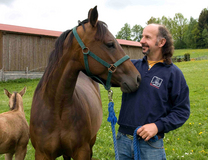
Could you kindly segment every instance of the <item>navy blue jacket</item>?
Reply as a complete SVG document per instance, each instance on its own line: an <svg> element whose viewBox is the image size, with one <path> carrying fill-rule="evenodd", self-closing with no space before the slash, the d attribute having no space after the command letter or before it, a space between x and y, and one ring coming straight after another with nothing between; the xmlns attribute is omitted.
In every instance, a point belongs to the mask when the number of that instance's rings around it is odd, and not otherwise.
<svg viewBox="0 0 208 160"><path fill-rule="evenodd" d="M148 68L147 58L146 55L143 59L137 60L132 60L132 62L138 70L140 72L142 80L139 88L136 92L130 93L122 93L122 103L118 122L119 126L119 131L125 134L133 135L134 130L139 126L151 123L155 123L158 129L158 135L164 137L164 133L166 133L179 127L183 125L189 117L190 113L189 90L185 79L182 72L176 65L172 64L168 65L165 63L156 63L149 71Z"/></svg>

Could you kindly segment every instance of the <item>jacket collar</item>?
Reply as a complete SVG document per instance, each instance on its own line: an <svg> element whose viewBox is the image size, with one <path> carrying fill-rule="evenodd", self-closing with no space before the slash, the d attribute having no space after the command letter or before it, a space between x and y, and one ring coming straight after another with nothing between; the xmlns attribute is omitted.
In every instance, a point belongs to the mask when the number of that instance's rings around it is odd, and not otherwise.
<svg viewBox="0 0 208 160"><path fill-rule="evenodd" d="M172 64L173 66L173 63L169 64L168 64L165 62L161 63L165 65L163 66L170 67ZM142 60L143 62L147 62L147 56L145 55Z"/></svg>

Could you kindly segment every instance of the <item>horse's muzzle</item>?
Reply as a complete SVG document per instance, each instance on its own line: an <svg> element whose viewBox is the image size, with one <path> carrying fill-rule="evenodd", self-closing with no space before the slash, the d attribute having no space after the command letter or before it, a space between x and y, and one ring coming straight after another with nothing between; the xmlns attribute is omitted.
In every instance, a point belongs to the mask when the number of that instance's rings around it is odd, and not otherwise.
<svg viewBox="0 0 208 160"><path fill-rule="evenodd" d="M134 92L138 89L141 81L141 77L139 74L136 78L136 81L132 82L128 81L123 82L121 87L121 91L125 93L129 93Z"/></svg>

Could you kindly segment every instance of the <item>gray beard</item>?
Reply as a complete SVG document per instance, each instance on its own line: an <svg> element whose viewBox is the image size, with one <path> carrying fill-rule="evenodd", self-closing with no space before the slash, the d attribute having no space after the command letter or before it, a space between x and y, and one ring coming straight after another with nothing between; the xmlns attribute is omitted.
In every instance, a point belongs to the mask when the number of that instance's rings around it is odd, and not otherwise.
<svg viewBox="0 0 208 160"><path fill-rule="evenodd" d="M145 55L148 55L150 52L149 48L148 51L144 52L141 52Z"/></svg>

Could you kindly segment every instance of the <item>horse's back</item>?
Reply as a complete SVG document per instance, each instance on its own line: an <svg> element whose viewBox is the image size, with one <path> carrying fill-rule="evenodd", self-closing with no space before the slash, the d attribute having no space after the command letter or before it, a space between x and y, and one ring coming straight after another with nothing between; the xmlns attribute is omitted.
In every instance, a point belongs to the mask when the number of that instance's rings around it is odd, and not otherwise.
<svg viewBox="0 0 208 160"><path fill-rule="evenodd" d="M29 139L29 127L27 122L25 118L23 113L19 113L18 111L9 111L0 114L0 133L1 137L0 142L0 154L11 152L14 152L17 147L17 146L22 145L25 147L27 146Z"/></svg>
<svg viewBox="0 0 208 160"><path fill-rule="evenodd" d="M23 133L28 133L29 135L29 126L25 117L24 113L20 113L17 111L10 111L2 113L0 115L0 126L1 128L0 133L2 130L19 132L21 129Z"/></svg>

